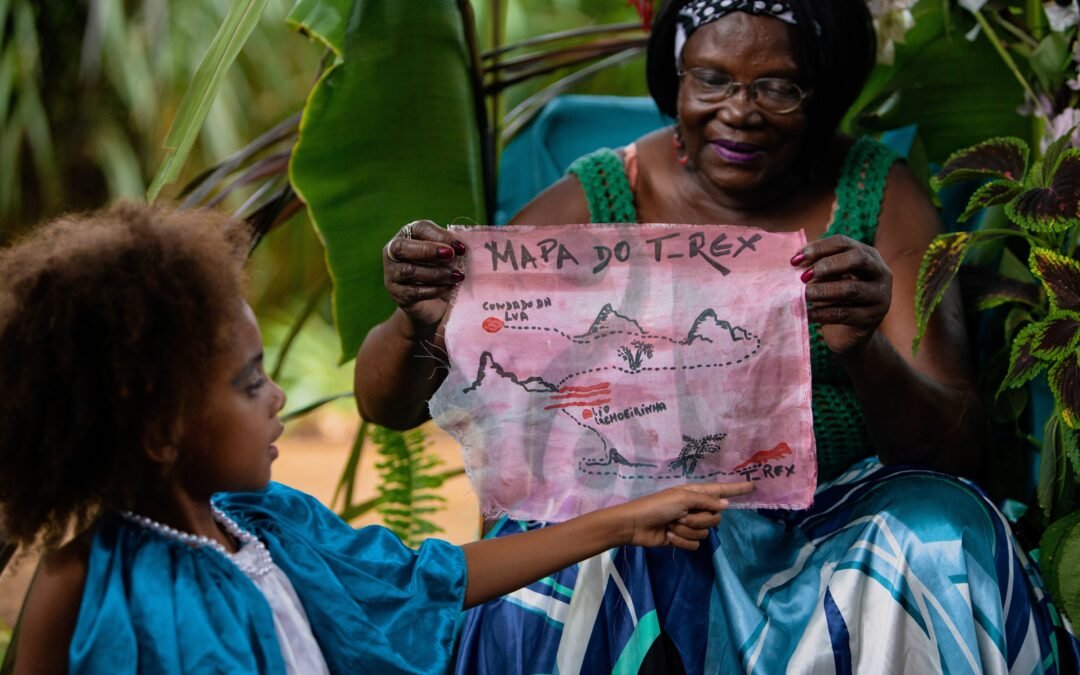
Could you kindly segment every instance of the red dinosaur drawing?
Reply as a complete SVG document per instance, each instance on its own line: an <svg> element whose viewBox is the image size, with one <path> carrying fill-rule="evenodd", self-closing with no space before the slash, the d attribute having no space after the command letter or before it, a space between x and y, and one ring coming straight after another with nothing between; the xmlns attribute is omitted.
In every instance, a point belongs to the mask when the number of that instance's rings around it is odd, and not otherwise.
<svg viewBox="0 0 1080 675"><path fill-rule="evenodd" d="M753 464L761 464L787 456L792 452L790 446L784 442L780 442L773 448L769 450L758 451L752 455L749 459L733 468L732 470L736 472L744 468Z"/></svg>

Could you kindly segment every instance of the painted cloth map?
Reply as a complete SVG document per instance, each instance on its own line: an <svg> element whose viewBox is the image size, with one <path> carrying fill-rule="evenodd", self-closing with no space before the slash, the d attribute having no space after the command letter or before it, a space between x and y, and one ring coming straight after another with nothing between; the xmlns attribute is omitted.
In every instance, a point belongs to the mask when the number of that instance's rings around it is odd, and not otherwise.
<svg viewBox="0 0 1080 675"><path fill-rule="evenodd" d="M445 334L450 366L449 375L429 403L433 418L462 444L466 469L486 516L506 515L523 520L560 521L681 483L755 481L756 491L731 503L738 507L806 508L811 502L817 474L811 412L810 365L804 286L789 260L805 242L804 233L773 233L741 227L712 225L573 225L452 228L470 251L460 259L466 276L453 301Z"/></svg>

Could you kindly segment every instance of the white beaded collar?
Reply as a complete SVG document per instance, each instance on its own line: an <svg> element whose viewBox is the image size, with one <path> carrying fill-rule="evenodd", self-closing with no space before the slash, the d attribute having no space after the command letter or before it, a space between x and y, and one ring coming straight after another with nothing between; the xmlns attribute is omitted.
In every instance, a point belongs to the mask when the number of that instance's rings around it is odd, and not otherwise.
<svg viewBox="0 0 1080 675"><path fill-rule="evenodd" d="M127 520L170 539L192 547L204 547L213 549L223 555L249 577L261 577L273 569L274 565L271 555L262 542L253 535L243 530L231 519L217 507L212 507L215 521L222 525L226 531L241 543L237 554L231 554L218 542L210 538L181 531L141 515L121 510L120 515ZM240 551L252 546L252 556L240 556Z"/></svg>

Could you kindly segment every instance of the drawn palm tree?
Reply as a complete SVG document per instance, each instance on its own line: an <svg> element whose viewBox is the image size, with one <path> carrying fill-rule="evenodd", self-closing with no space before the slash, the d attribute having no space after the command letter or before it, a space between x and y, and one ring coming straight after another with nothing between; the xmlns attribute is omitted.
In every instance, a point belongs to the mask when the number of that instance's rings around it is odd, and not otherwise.
<svg viewBox="0 0 1080 675"><path fill-rule="evenodd" d="M721 448L720 442L726 437L726 433L717 433L699 438L695 438L684 435L682 437L684 444L677 459L669 463L669 468L675 470L681 470L684 477L691 477L696 469L697 464L707 454L713 454L719 452Z"/></svg>
<svg viewBox="0 0 1080 675"><path fill-rule="evenodd" d="M633 352L628 346L621 346L618 351L620 357L626 360L631 370L636 371L640 369L642 364L643 358L651 358L655 352L652 344L639 340L635 340L631 344L634 350Z"/></svg>

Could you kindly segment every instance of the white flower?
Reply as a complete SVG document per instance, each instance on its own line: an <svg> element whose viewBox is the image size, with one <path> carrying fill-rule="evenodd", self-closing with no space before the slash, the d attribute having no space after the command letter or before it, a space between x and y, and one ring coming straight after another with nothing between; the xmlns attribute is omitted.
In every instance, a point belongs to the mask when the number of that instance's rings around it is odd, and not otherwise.
<svg viewBox="0 0 1080 675"><path fill-rule="evenodd" d="M1024 102L1017 108L1017 114L1023 116L1034 116L1049 119L1053 114L1053 104L1049 97L1044 94L1038 93L1034 102L1029 95L1025 94Z"/></svg>
<svg viewBox="0 0 1080 675"><path fill-rule="evenodd" d="M895 43L903 44L906 34L914 25L914 19L910 9L914 4L916 0L867 0L867 4L873 19L874 27L878 37L878 50L877 59L880 64L892 64L895 56Z"/></svg>
<svg viewBox="0 0 1080 675"><path fill-rule="evenodd" d="M965 9L973 13L977 13L986 4L987 0L959 0L959 4Z"/></svg>
<svg viewBox="0 0 1080 675"><path fill-rule="evenodd" d="M1072 108L1066 108L1062 112L1047 119L1045 132L1041 140L1041 148L1044 155L1051 142L1073 130L1069 145L1073 147L1080 147L1080 114L1080 110Z"/></svg>
<svg viewBox="0 0 1080 675"><path fill-rule="evenodd" d="M1080 90L1080 70L1078 70L1074 77L1066 82L1066 84L1071 90L1076 91ZM1074 40L1073 49L1073 64L1080 64L1080 40Z"/></svg>
<svg viewBox="0 0 1080 675"><path fill-rule="evenodd" d="M1061 32L1071 27L1080 23L1080 9L1078 11L1077 0L1073 0L1064 6L1059 5L1056 1L1051 0L1043 2L1043 7L1052 31Z"/></svg>

